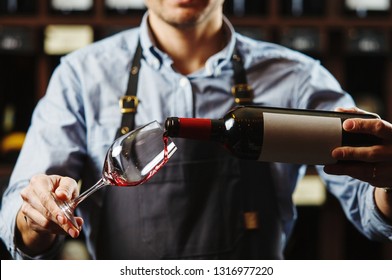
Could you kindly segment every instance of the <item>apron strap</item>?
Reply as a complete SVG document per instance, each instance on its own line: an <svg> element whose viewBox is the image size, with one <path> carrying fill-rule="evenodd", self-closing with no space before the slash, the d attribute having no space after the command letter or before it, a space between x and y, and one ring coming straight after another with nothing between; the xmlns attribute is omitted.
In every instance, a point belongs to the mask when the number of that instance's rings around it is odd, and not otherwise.
<svg viewBox="0 0 392 280"><path fill-rule="evenodd" d="M120 128L118 130L116 137L117 138L125 134L134 129L135 124L135 120L134 120L137 109L139 103L139 99L137 97L138 82L140 69L141 65L142 52L142 48L139 40L135 54L133 58L132 65L131 69L129 73L129 77L126 94L119 100L119 104L122 115L122 120Z"/></svg>
<svg viewBox="0 0 392 280"><path fill-rule="evenodd" d="M120 110L122 114L122 120L121 125L116 135L116 138L127 133L135 128L135 116L139 102L139 100L137 96L138 82L141 65L142 53L142 48L139 39L137 46L137 48L132 61L132 66L129 74L129 78L126 92L124 96L120 98L119 102ZM236 48L232 56L232 60L234 73L234 84L231 89L236 104L241 105L248 105L252 104L253 96L253 88L247 83L246 72L243 65L243 61L241 56Z"/></svg>
<svg viewBox="0 0 392 280"><path fill-rule="evenodd" d="M237 105L249 105L253 103L253 98L254 96L252 87L247 83L246 71L245 71L242 58L236 47L232 56L232 60L234 73L234 84L231 89L231 92Z"/></svg>

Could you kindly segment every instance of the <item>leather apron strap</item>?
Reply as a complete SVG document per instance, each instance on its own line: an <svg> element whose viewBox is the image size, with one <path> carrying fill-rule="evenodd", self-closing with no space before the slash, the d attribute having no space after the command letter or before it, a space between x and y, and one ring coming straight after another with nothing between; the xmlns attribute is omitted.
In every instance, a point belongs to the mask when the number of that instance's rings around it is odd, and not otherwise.
<svg viewBox="0 0 392 280"><path fill-rule="evenodd" d="M139 99L137 98L137 94L139 75L141 65L142 53L142 48L139 39L137 46L137 48L132 61L132 65L129 74L129 78L126 93L119 101L120 110L122 114L122 120L121 125L116 135L116 139L134 129L135 124L135 120L134 120L137 109L139 103Z"/></svg>
<svg viewBox="0 0 392 280"><path fill-rule="evenodd" d="M139 100L137 96L138 82L141 65L142 53L142 48L139 39L137 46L132 62L132 66L129 74L129 78L126 93L119 101L120 110L122 114L122 120L121 125L116 135L116 138L134 129L135 125L135 121L134 120ZM232 56L232 60L234 73L234 84L231 90L235 100L238 105L248 105L252 104L253 96L253 89L247 84L246 72L243 66L242 58L236 48Z"/></svg>

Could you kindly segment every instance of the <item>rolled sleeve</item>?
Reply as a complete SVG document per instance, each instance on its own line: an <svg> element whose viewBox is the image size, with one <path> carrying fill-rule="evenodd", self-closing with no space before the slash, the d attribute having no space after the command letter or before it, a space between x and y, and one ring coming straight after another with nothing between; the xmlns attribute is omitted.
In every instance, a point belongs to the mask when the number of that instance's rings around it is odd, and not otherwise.
<svg viewBox="0 0 392 280"><path fill-rule="evenodd" d="M368 217L367 220L368 222L366 227L369 232L370 236L378 240L384 241L386 239L392 241L392 223L386 219L383 215L379 210L376 204L374 193L375 193L375 189L371 187L371 190L367 196L365 201L365 205L367 210L366 212Z"/></svg>
<svg viewBox="0 0 392 280"><path fill-rule="evenodd" d="M53 244L50 249L38 255L32 256L27 254L17 247L15 238L16 226L16 220L17 214L22 204L22 200L20 194L20 190L28 184L27 180L19 183L9 187L4 194L2 201L2 211L0 211L1 215L1 228L0 232L4 243L12 258L16 260L41 259L51 259L55 258L58 254L64 242L65 236L58 236Z"/></svg>

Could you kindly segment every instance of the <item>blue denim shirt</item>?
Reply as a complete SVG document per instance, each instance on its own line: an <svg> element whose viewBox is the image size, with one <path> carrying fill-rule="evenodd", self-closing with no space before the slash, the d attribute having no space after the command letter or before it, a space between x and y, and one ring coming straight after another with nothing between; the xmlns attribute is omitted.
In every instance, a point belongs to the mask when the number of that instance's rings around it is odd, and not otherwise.
<svg viewBox="0 0 392 280"><path fill-rule="evenodd" d="M1 204L1 237L14 258L31 258L18 249L14 243L16 215L22 203L20 192L28 183L32 176L39 173L64 175L77 179L84 178L83 185L90 186L100 177L103 160L121 122L121 116L118 104L119 98L125 94L132 59L139 36L143 50L143 57L137 94L140 102L136 116L136 126L155 120L162 122L169 116L187 117L220 118L235 105L230 92L233 75L231 56L235 46L242 54L249 84L254 88L254 103L278 107L332 110L338 106L350 107L354 105L352 98L344 91L332 76L318 61L292 50L270 43L252 40L235 32L231 24L225 18L225 26L230 35L230 40L223 50L209 58L203 69L188 75L181 75L173 69L171 58L156 47L149 31L146 14L140 27L125 31L74 52L62 58L61 63L52 76L46 95L39 102L33 115L31 126ZM366 183L344 176L331 176L323 173L321 167L317 167L321 177L327 187L340 201L346 214L359 230L369 237L376 239L392 239L392 227L387 225L376 209L373 197L373 187ZM280 238L283 245L289 236L295 222L296 214L292 199L292 194L298 181L304 174L306 167L292 164L272 163L272 170L283 233ZM93 259L96 254L95 243L97 236L96 224L99 217L94 211L102 205L102 193L97 193L78 207L79 214L85 219L84 230L88 247ZM33 258L51 258L62 241L61 236L53 249Z"/></svg>

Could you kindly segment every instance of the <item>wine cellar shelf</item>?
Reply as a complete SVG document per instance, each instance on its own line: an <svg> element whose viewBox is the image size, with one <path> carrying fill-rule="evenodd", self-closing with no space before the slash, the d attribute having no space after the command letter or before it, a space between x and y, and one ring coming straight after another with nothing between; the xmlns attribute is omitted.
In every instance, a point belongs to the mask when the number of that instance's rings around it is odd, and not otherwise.
<svg viewBox="0 0 392 280"><path fill-rule="evenodd" d="M244 16L236 16L232 11L228 11L227 15L237 29L258 38L286 45L299 50L317 58L331 71L347 91L362 98L382 107L377 109L380 114L388 120L392 120L392 110L387 106L392 106L391 89L391 79L386 79L392 74L391 61L392 13L380 16L372 16L361 18L345 13L341 0L322 1L324 9L322 16L293 16L282 14L281 4L289 0L277 0L273 1L259 1L262 12L258 15L254 13L247 15L245 10ZM35 75L35 81L31 91L25 94L32 96L37 100L43 96L52 71L58 61L44 51L45 28L50 25L67 25L71 26L87 25L91 27L94 33L94 40L98 40L104 37L108 30L125 28L139 25L143 11L124 14L109 13L105 7L105 0L95 0L92 10L84 14L63 14L51 12L49 0L36 1L35 11L31 14L0 14L0 33L9 28L15 27L29 30L34 38L33 53L29 54L34 56L35 71L28 75ZM352 85L355 81L356 74L349 71L360 72L359 76L368 76L362 89L352 89ZM374 67L381 69L386 73L381 77L375 77L377 87L373 89L371 80L380 70L375 71ZM354 60L359 64L363 63L363 67L351 67L349 62ZM2 47L1 53L8 52ZM12 51L7 51L12 55Z"/></svg>
<svg viewBox="0 0 392 280"><path fill-rule="evenodd" d="M349 11L343 3L356 1L332 0L245 0L241 1L225 0L225 13L238 31L256 38L282 44L305 53L318 59L337 79L345 90L352 94L360 107L377 113L387 120L392 121L392 11L389 1L375 1L389 3L387 10L357 14L358 11ZM35 2L32 11L7 12L5 6L11 0L0 0L0 140L12 131L26 131L32 111L37 101L44 95L52 72L59 62L59 58L66 53L51 53L46 48L49 27L58 26L81 28L90 27L93 37L91 41L99 40L119 30L139 25L144 10L109 11L105 5L107 0L94 0L92 8L85 12L54 11L49 0L24 0L12 1L19 4ZM347 224L339 207L333 199L328 197L326 204L321 207L299 207L299 221L294 239L298 243L289 243L288 254L294 258L392 258L391 247L365 241ZM0 156L0 183L5 184L13 165L15 157L7 158ZM308 252L298 245L305 237L310 244L306 248L312 247L315 251ZM293 8L294 2L304 4L303 14L296 14ZM355 247L365 248L361 255L349 255ZM7 121L10 108L14 117L13 121ZM311 229L317 230L317 235L307 232ZM237 7L238 3L245 3L243 7ZM327 234L332 228L335 234Z"/></svg>

